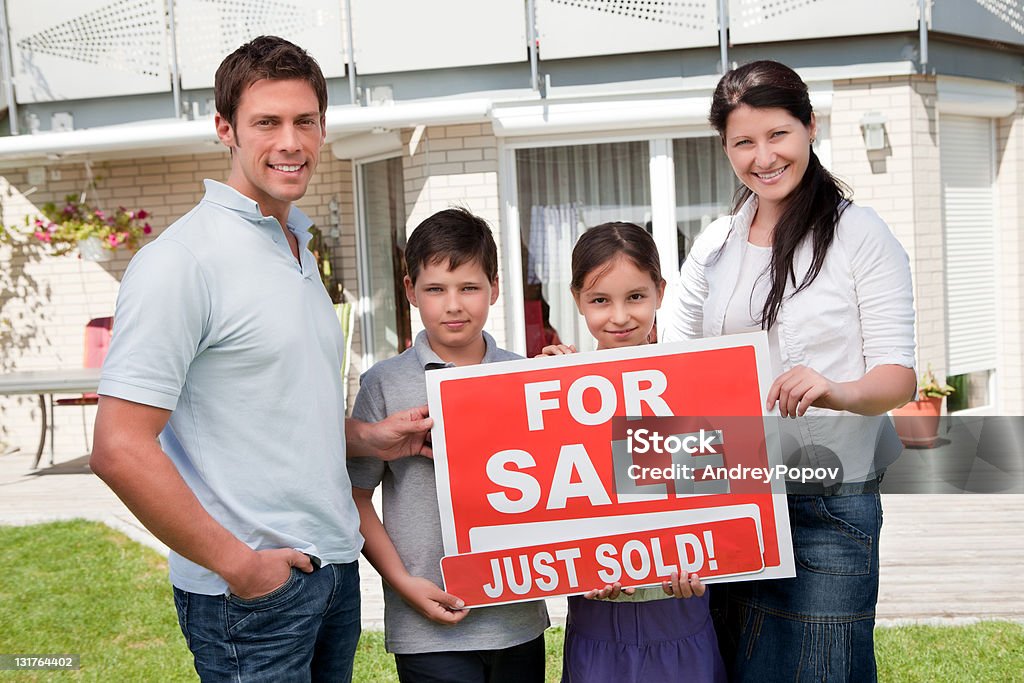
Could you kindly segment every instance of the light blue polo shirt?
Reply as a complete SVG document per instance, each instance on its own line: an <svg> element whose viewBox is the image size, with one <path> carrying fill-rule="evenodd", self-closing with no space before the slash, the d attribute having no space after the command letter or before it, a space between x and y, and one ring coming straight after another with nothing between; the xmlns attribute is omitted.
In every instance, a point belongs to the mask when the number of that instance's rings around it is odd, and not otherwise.
<svg viewBox="0 0 1024 683"><path fill-rule="evenodd" d="M310 219L293 207L287 227L298 239L301 263L296 261L276 219L262 216L257 203L224 184L206 179L206 195L200 203L133 258L122 281L117 302L112 342L102 372L98 393L174 411L160 437L161 445L206 510L221 524L253 549L292 548L318 556L325 564L356 561L363 543L346 467L341 377L342 335L333 307L319 276L314 256L308 249ZM226 582L218 575L172 552L170 558L171 582L181 590L212 595L226 592Z"/></svg>

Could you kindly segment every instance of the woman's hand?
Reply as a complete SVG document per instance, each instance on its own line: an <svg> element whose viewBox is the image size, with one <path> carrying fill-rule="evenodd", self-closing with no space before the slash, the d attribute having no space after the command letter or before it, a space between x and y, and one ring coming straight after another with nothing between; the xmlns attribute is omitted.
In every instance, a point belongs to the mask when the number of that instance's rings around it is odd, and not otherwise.
<svg viewBox="0 0 1024 683"><path fill-rule="evenodd" d="M705 594L706 588L696 573L692 574L680 576L679 572L673 572L670 579L662 582L662 588L667 595L671 595L676 598L683 598L700 597Z"/></svg>
<svg viewBox="0 0 1024 683"><path fill-rule="evenodd" d="M605 586L601 589L594 589L584 594L585 599L600 600L615 600L620 594L631 595L635 593L635 588L632 587L622 588L619 582Z"/></svg>
<svg viewBox="0 0 1024 683"><path fill-rule="evenodd" d="M799 365L777 377L769 389L766 407L770 411L777 400L780 416L785 417L803 416L810 406L865 415L878 415L904 404L914 393L916 386L916 378L912 369L896 365L884 365L876 366L858 380L847 382L835 382L807 367Z"/></svg>
<svg viewBox="0 0 1024 683"><path fill-rule="evenodd" d="M811 405L816 407L843 410L847 400L844 391L847 384L833 382L806 366L799 365L777 377L769 389L766 407L770 411L777 401L780 415L784 417L794 417L803 416Z"/></svg>
<svg viewBox="0 0 1024 683"><path fill-rule="evenodd" d="M545 346L537 357L564 355L572 354L578 352L574 345L555 344L553 345Z"/></svg>

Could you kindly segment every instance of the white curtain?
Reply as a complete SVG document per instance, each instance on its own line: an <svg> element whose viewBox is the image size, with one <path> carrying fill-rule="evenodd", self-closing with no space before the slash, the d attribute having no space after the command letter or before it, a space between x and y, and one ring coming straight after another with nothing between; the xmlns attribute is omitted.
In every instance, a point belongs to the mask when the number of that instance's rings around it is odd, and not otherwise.
<svg viewBox="0 0 1024 683"><path fill-rule="evenodd" d="M694 239L704 227L720 216L728 213L738 182L722 149L719 137L680 138L673 141L673 154L675 169L676 218L678 231L679 263L682 263Z"/></svg>
<svg viewBox="0 0 1024 683"><path fill-rule="evenodd" d="M576 241L585 229L575 205L570 203L554 206L532 206L531 213L528 252L527 284L541 284L542 296L550 307L549 322L565 341L567 337L578 339L586 338L586 326L579 327L582 321L569 294L571 281L571 253Z"/></svg>
<svg viewBox="0 0 1024 683"><path fill-rule="evenodd" d="M526 149L517 150L517 180L522 232L525 249L526 285L540 284L543 297L550 307L549 320L563 342L575 344L581 350L593 348L593 341L575 308L569 288L571 251L580 234L588 227L611 221L629 221L644 225L651 218L648 142L629 142Z"/></svg>

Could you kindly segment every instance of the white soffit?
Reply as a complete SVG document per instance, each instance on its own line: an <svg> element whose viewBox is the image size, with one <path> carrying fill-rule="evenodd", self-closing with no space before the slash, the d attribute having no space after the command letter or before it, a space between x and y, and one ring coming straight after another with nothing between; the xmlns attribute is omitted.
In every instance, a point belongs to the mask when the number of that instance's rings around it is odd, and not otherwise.
<svg viewBox="0 0 1024 683"><path fill-rule="evenodd" d="M219 145L212 117L193 121L175 120L77 130L66 132L0 137L0 163L21 159L83 154L114 153L121 151L136 151L141 156L173 148L215 147ZM485 122L491 106L490 100L482 99L428 101L375 107L362 107L350 105L329 107L326 114L326 131L329 136L367 132L380 128L396 128L453 123Z"/></svg>
<svg viewBox="0 0 1024 683"><path fill-rule="evenodd" d="M330 149L336 159L362 159L400 150L402 146L400 131L395 130L380 130L382 131L358 134L341 138L331 143Z"/></svg>
<svg viewBox="0 0 1024 683"><path fill-rule="evenodd" d="M6 5L10 35L10 45L17 102L31 103L163 92L170 91L169 56L164 0L7 0Z"/></svg>
<svg viewBox="0 0 1024 683"><path fill-rule="evenodd" d="M495 135L505 137L572 134L577 133L652 128L674 128L688 126L709 126L707 119L711 104L711 95L695 93L688 96L668 97L645 99L639 98L552 102L540 102L528 104L496 105L491 111ZM819 116L827 116L831 113L832 89L821 86L810 90L812 105Z"/></svg>
<svg viewBox="0 0 1024 683"><path fill-rule="evenodd" d="M536 0L537 28L541 58L546 60L589 56L718 46L718 0L666 0L655 2L638 2L634 0Z"/></svg>
<svg viewBox="0 0 1024 683"><path fill-rule="evenodd" d="M1016 88L1011 84L954 77L938 76L937 81L937 109L942 114L996 118L1011 116L1018 108Z"/></svg>
<svg viewBox="0 0 1024 683"><path fill-rule="evenodd" d="M225 56L253 38L263 35L276 35L296 43L305 49L316 59L327 78L345 77L346 42L340 1L334 0L254 0L243 2L236 0L175 0L178 53L182 87L186 89L213 88L215 71Z"/></svg>
<svg viewBox="0 0 1024 683"><path fill-rule="evenodd" d="M730 40L732 44L744 44L824 38L841 36L913 31L918 29L918 0L729 0Z"/></svg>
<svg viewBox="0 0 1024 683"><path fill-rule="evenodd" d="M523 62L527 60L526 14L524 0L422 0L411 2L398 2L394 0L351 0L356 73L370 74L472 66L487 64Z"/></svg>

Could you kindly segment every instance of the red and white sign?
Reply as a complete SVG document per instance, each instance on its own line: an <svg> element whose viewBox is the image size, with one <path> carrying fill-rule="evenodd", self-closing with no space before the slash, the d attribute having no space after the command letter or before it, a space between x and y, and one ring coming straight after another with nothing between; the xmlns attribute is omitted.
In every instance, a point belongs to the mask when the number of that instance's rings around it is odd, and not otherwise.
<svg viewBox="0 0 1024 683"><path fill-rule="evenodd" d="M624 586L658 585L673 572L697 572L704 582L795 576L783 478L770 475L782 466L774 420L763 419L769 384L766 335L750 334L431 371L426 374L430 413L435 421L432 436L444 551L442 570L447 591L476 606L582 593L618 581Z"/></svg>

